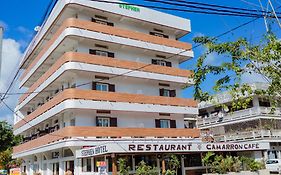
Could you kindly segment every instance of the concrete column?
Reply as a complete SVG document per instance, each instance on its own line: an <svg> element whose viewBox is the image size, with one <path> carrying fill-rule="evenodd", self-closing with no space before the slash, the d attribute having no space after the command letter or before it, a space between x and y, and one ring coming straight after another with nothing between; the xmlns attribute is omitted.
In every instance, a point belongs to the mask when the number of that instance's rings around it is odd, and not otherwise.
<svg viewBox="0 0 281 175"><path fill-rule="evenodd" d="M264 155L264 159L267 160L268 158L268 153L266 149L263 153Z"/></svg>
<svg viewBox="0 0 281 175"><path fill-rule="evenodd" d="M278 157L276 158L281 159L281 151L279 151L281 150L277 151L278 156L277 154Z"/></svg>
<svg viewBox="0 0 281 175"><path fill-rule="evenodd" d="M132 169L135 173L136 170L136 166L135 157L136 156L132 155L132 167L133 165Z"/></svg>
<svg viewBox="0 0 281 175"><path fill-rule="evenodd" d="M59 175L64 175L65 172L64 167L64 161L61 161L60 159L59 164Z"/></svg>
<svg viewBox="0 0 281 175"><path fill-rule="evenodd" d="M185 175L185 171L184 158L185 157L181 156L181 165L182 175Z"/></svg>
<svg viewBox="0 0 281 175"><path fill-rule="evenodd" d="M253 99L253 107L259 107L259 101L257 96L254 96Z"/></svg>
<svg viewBox="0 0 281 175"><path fill-rule="evenodd" d="M41 154L36 155L37 157L38 166L38 170L42 175L43 167L43 155Z"/></svg>
<svg viewBox="0 0 281 175"><path fill-rule="evenodd" d="M161 170L160 167L161 169L160 164L160 160L161 159L157 158L157 164L158 174L160 175L161 171Z"/></svg>
<svg viewBox="0 0 281 175"><path fill-rule="evenodd" d="M82 159L79 159L75 158L74 161L74 173L75 175L79 175L80 174L82 169L81 170L82 163Z"/></svg>

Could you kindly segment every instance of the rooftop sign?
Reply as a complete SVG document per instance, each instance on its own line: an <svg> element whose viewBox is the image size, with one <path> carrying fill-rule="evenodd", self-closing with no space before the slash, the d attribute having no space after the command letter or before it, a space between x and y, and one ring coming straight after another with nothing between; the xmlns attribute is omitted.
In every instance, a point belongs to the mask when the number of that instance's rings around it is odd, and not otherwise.
<svg viewBox="0 0 281 175"><path fill-rule="evenodd" d="M124 4L119 4L119 7L123 9L129 10L135 12L140 12L140 8L139 8L135 6Z"/></svg>

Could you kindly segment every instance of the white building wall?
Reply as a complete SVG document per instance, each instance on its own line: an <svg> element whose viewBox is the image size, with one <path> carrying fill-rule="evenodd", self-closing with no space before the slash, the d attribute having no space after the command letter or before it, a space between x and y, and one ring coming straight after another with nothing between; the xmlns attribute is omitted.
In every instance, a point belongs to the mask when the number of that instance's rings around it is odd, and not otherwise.
<svg viewBox="0 0 281 175"><path fill-rule="evenodd" d="M115 58L117 59L131 61L140 62L148 64L150 64L152 63L152 59L160 59L156 57L156 54L149 54L146 52L140 52L140 50L138 49L130 49L116 48L110 47L110 45L108 45L104 44L110 48L108 49L103 49L95 47L94 42L93 40L93 44L87 44L81 41L77 47L77 51L81 53L89 53L89 49L94 49L107 51L115 53ZM176 57L171 58L166 60L172 63L172 67L179 68L179 60L175 59Z"/></svg>
<svg viewBox="0 0 281 175"><path fill-rule="evenodd" d="M159 89L163 88L165 89L176 90L176 93L177 97L181 97L182 89L178 87L172 85L168 87L159 86L159 83L154 81L148 81L150 80L144 81L140 81L139 79L135 79L119 77L112 79L99 81L105 83L114 84L115 86L115 92L125 93L134 94L140 94L152 96L159 96ZM94 74L90 74L88 75L80 75L76 76L80 78L75 79L76 85L77 85L86 84L77 88L81 89L92 89L92 84L88 82L95 81L99 82L98 78L96 81Z"/></svg>
<svg viewBox="0 0 281 175"><path fill-rule="evenodd" d="M171 114L171 116L161 116L160 117L158 113L137 113L127 112L111 111L111 114L104 114L96 113L96 111L88 112L81 110L75 110L74 114L76 122L76 126L96 126L96 117L112 117L117 118L117 126L119 127L146 128L155 128L155 119L166 119L171 120L169 119L176 120L177 129L178 128L184 128L184 115L180 114Z"/></svg>

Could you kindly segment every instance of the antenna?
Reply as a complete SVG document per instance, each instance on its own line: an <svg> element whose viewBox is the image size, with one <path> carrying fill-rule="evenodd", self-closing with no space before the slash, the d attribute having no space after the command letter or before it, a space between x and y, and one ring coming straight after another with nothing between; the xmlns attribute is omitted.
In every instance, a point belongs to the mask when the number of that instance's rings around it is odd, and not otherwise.
<svg viewBox="0 0 281 175"><path fill-rule="evenodd" d="M1 25L0 28L0 77L1 79L2 65L2 56L3 56L2 52L3 42L2 43L3 39L3 35L4 29Z"/></svg>

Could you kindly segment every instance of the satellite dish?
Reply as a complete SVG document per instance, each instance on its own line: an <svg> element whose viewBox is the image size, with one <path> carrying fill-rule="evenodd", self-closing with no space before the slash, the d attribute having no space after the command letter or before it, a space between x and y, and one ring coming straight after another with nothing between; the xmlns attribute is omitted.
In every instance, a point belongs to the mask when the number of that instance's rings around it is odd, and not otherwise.
<svg viewBox="0 0 281 175"><path fill-rule="evenodd" d="M40 26L36 26L34 29L34 31L38 32L41 28Z"/></svg>

